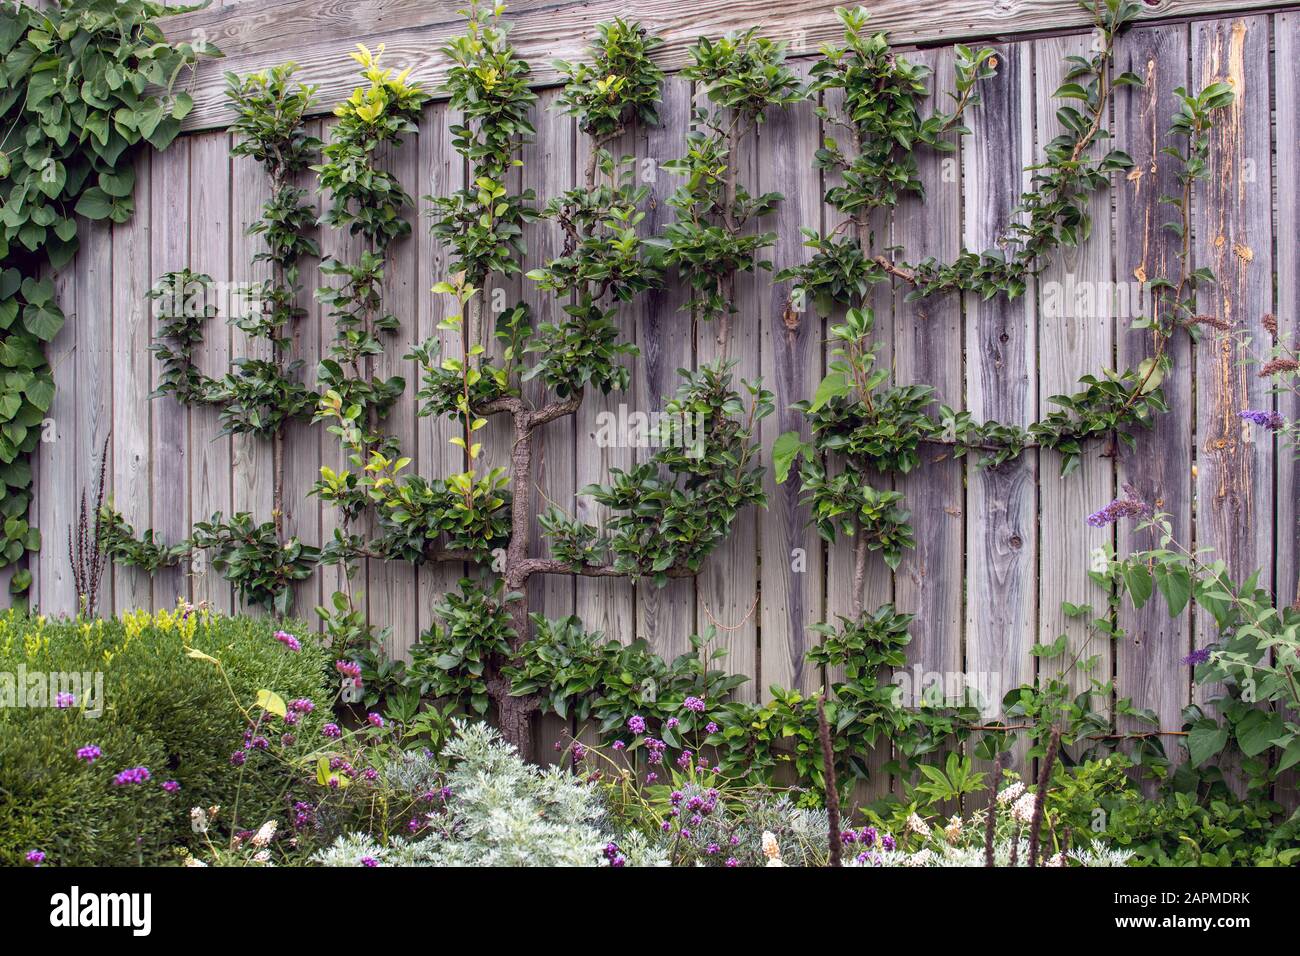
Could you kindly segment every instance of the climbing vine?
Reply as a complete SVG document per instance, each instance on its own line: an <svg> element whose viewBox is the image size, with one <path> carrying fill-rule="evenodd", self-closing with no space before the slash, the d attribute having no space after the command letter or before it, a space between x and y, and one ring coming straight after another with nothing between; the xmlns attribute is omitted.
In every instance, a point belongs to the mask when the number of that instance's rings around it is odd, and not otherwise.
<svg viewBox="0 0 1300 956"><path fill-rule="evenodd" d="M194 69L200 57L221 55L204 41L168 43L155 21L167 15L194 9L138 0L69 0L43 11L16 2L7 5L0 29L0 179L0 519L0 568L16 564L40 547L40 535L26 517L31 497L31 457L48 426L46 419L54 397L54 380L43 350L66 322L48 272L66 267L77 250L78 217L122 223L131 217L135 148L142 141L161 151L171 143L194 103L178 86L182 75ZM9 590L17 596L30 587L31 572L23 567L13 575Z"/></svg>

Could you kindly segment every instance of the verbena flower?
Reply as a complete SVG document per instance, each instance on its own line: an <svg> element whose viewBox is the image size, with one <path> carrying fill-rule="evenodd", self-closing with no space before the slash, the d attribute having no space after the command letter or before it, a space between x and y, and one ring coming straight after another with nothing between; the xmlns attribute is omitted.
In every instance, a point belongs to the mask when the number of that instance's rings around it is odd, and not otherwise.
<svg viewBox="0 0 1300 956"><path fill-rule="evenodd" d="M377 713L372 712L367 714L367 720L373 727L382 729L385 725L383 717Z"/></svg>
<svg viewBox="0 0 1300 956"><path fill-rule="evenodd" d="M328 738L337 738L341 736L341 731L338 725L334 723L327 723L322 729L322 735Z"/></svg>
<svg viewBox="0 0 1300 956"><path fill-rule="evenodd" d="M46 860L46 855L42 850L34 849L26 853L26 861L34 866L40 866Z"/></svg>
<svg viewBox="0 0 1300 956"><path fill-rule="evenodd" d="M162 783L162 788L169 793L174 793L180 790L180 784L174 780L169 780Z"/></svg>
<svg viewBox="0 0 1300 956"><path fill-rule="evenodd" d="M58 709L68 709L75 705L75 696L67 692L61 692L56 695L55 704Z"/></svg>
<svg viewBox="0 0 1300 956"><path fill-rule="evenodd" d="M130 768L119 773L114 777L113 784L116 786L120 786L144 783L150 779L151 773L146 767L140 766L141 767Z"/></svg>
<svg viewBox="0 0 1300 956"><path fill-rule="evenodd" d="M703 712L706 706L705 701L701 698L689 696L683 701L683 706L687 709L697 713Z"/></svg>
<svg viewBox="0 0 1300 956"><path fill-rule="evenodd" d="M361 866L373 868L379 866L379 862L373 857L369 856L365 856L360 859Z"/></svg>
<svg viewBox="0 0 1300 956"><path fill-rule="evenodd" d="M638 715L634 715L627 720L628 729L635 734L641 734L645 732L646 728L646 723L643 717Z"/></svg>
<svg viewBox="0 0 1300 956"><path fill-rule="evenodd" d="M297 638L291 634L282 630L277 630L274 635L275 639L284 645L290 650L298 653L301 649L301 644Z"/></svg>
<svg viewBox="0 0 1300 956"><path fill-rule="evenodd" d="M77 758L92 764L97 759L102 756L102 750L96 745L89 745L77 749Z"/></svg>

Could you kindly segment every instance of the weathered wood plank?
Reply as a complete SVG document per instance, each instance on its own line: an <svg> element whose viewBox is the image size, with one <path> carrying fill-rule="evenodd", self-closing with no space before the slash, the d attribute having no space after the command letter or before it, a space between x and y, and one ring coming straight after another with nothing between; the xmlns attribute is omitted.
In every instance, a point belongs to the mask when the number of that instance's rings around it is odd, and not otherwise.
<svg viewBox="0 0 1300 956"><path fill-rule="evenodd" d="M813 395L822 373L821 340L822 322L812 302L790 302L791 282L771 283L759 296L757 320L761 323L761 356L764 385L775 394L776 412L763 422L761 436L767 470L764 481L769 506L760 523L762 605L760 612L761 658L759 694L769 700L771 685L813 692L821 685L821 673L804 659L808 649L816 643L817 635L808 628L824 619L824 549L806 508L801 506L797 471L781 485L776 484L771 452L778 435L797 429L807 441L810 436L806 418L790 406ZM771 223L779 238L770 255L779 268L805 258L800 227L818 227L821 213L820 178L808 161L821 144L820 125L812 102L806 101L775 115L763 126L760 145L762 188L782 191L785 197ZM807 82L807 68L800 68L800 81Z"/></svg>
<svg viewBox="0 0 1300 956"><path fill-rule="evenodd" d="M430 234L428 216L431 206L427 197L446 196L461 188L465 180L465 166L460 156L452 150L449 127L462 121L459 111L453 112L443 103L436 103L426 109L419 138L420 162L417 197L420 214L413 227L419 244L417 292L417 319L420 342L432 337L441 342L442 355L461 355L460 336L456 333L438 330L437 324L456 307L454 297L434 295L432 285L448 277L452 251ZM444 477L464 470L464 458L460 449L450 444L450 439L461 432L454 423L444 416L426 416L418 419L416 466L428 478ZM433 621L432 609L448 591L453 591L466 570L462 563L430 563L419 568L417 624L421 631L428 629Z"/></svg>
<svg viewBox="0 0 1300 956"><path fill-rule="evenodd" d="M636 341L640 349L633 370L634 408L647 413L662 411L665 400L673 397L681 380L677 370L695 368L694 345L688 312L683 311L690 295L674 271L665 276L662 286L643 293L628 308L634 317ZM636 151L639 181L651 188L640 232L642 236L660 235L673 220L676 212L666 203L681 180L663 171L660 163L680 152L690 126L690 82L669 79L663 84L658 126L636 130ZM636 634L613 634L609 637L629 643L633 637L644 637L656 653L669 661L689 649L689 637L696 633L696 584L694 578L674 579L661 588L647 581L636 584ZM635 449L636 462L648 460L656 449Z"/></svg>
<svg viewBox="0 0 1300 956"><path fill-rule="evenodd" d="M149 399L151 375L150 303L146 295L152 281L150 272L151 152L142 152L136 160L135 214L125 223L112 227L113 282L112 287L112 456L109 474L114 505L137 531L150 526L150 436L151 408ZM142 570L119 566L114 569L114 601L117 612L152 607L150 577Z"/></svg>
<svg viewBox="0 0 1300 956"><path fill-rule="evenodd" d="M919 469L897 477L896 484L913 516L916 550L906 552L894 579L897 609L915 615L910 629L913 637L908 654L910 676L900 684L919 694L924 673L954 674L962 671L964 513L966 461L954 459L944 448L924 447ZM895 370L898 384L928 384L936 389L936 401L960 410L964 405L961 301L956 296L908 303L906 287L897 287L894 299ZM926 195L902 199L895 213L893 240L911 262L930 256L950 262L960 250L962 199L959 152L943 153L923 151L917 155L919 173ZM954 88L954 52L948 49L913 53L909 58L934 70L924 112L949 108L949 94Z"/></svg>
<svg viewBox="0 0 1300 956"><path fill-rule="evenodd" d="M1118 46L1116 70L1131 71L1144 78L1145 86L1124 91L1116 100L1115 144L1135 159L1135 169L1116 186L1115 261L1118 302L1131 304L1118 317L1119 366L1134 367L1153 351L1149 333L1127 329L1139 309L1150 312L1150 297L1140 298L1140 277L1177 276L1179 240L1162 225L1177 218L1177 209L1159 202L1160 196L1178 194L1177 162L1160 151L1173 142L1166 132L1176 106L1173 90L1187 86L1188 30L1184 23L1136 29ZM1175 371L1164 379L1163 390L1170 412L1158 418L1152 430L1141 435L1135 451L1122 450L1118 465L1120 482L1134 484L1143 498L1171 517L1173 530L1180 540L1188 540L1191 531L1192 389L1194 375L1189 340L1181 333L1167 347ZM1178 730L1182 725L1181 711L1190 701L1186 667L1179 662L1190 650L1190 616L1171 620L1162 601L1152 601L1138 612L1126 600L1118 618L1127 635L1116 647L1117 694L1156 714L1163 729ZM1150 535L1136 533L1127 521L1116 528L1119 555L1152 546ZM1139 731L1152 729L1128 718L1120 718L1121 731ZM1176 763L1183 757L1182 747L1166 744L1167 753Z"/></svg>
<svg viewBox="0 0 1300 956"><path fill-rule="evenodd" d="M39 450L39 477L43 486L36 502L36 513L42 533L42 547L37 558L39 593L33 592L32 597L43 614L70 614L76 610L76 592L68 551L68 532L74 526L79 492L77 485L77 462L79 455L77 373L76 349L79 332L77 290L77 264L75 260L53 275L56 297L69 319L45 350L55 383L55 396L47 414L51 425Z"/></svg>
<svg viewBox="0 0 1300 956"><path fill-rule="evenodd" d="M1295 146L1300 140L1300 122L1297 118L1297 106L1300 102L1300 81L1294 67L1300 55L1300 13L1287 13L1274 16L1273 31L1275 47L1275 101L1278 105L1275 147L1278 202L1275 228L1276 244L1276 314L1280 336L1293 343L1300 339L1300 211L1295 198L1300 195L1300 164ZM1276 447L1276 561L1275 594L1279 605L1290 604L1300 609L1300 457L1295 449ZM1286 771L1275 787L1275 798L1290 810L1300 802L1297 781L1300 777L1294 769ZM1300 420L1300 397L1293 393L1279 396L1277 409L1291 421Z"/></svg>
<svg viewBox="0 0 1300 956"><path fill-rule="evenodd" d="M522 181L524 188L534 190L539 208L576 184L579 173L575 168L576 127L572 120L556 109L558 93L544 90L534 108L533 119L538 137L523 149ZM517 489L516 494L526 494L535 516L554 505L571 514L575 495L577 445L574 416L566 416L544 426L533 434L533 489ZM575 612L575 582L569 575L536 576L529 583L530 610L552 619L567 617ZM558 223L541 219L526 228L527 256L525 272L561 255L563 244ZM532 280L524 280L521 299L531 308L533 326L564 321L563 304L552 292L542 292ZM525 385L524 396L536 409L555 397L540 380ZM532 555L550 554L535 517L531 530ZM552 740L560 728L548 727ZM538 748L545 745L539 737Z"/></svg>
<svg viewBox="0 0 1300 956"><path fill-rule="evenodd" d="M1111 530L1087 526L1085 517L1114 498L1114 468L1105 448L1089 447L1070 476L1060 477L1060 456L1044 453L1039 463L1039 603L1038 642L1048 645L1065 633L1066 645L1062 655L1038 660L1039 677L1045 681L1063 674L1066 683L1078 693L1088 689L1094 679L1105 682L1111 675L1112 647L1108 637L1093 632L1085 618L1068 618L1062 610L1062 601L1077 605L1092 604L1100 611L1105 596L1088 578L1091 551L1111 541ZM1113 364L1114 316L1109 297L1112 251L1102 237L1109 233L1111 192L1095 191L1086 207L1094 225L1092 238L1073 248L1063 247L1039 278L1038 418L1056 410L1049 398L1077 392L1082 375L1098 375ZM1035 40L1037 155L1043 156L1047 145L1063 131L1055 112L1068 102L1052 98L1066 71L1068 56L1090 57L1090 35ZM1098 155L1110 149L1112 144L1102 139L1092 149Z"/></svg>
<svg viewBox="0 0 1300 956"><path fill-rule="evenodd" d="M732 693L736 699L751 701L758 697L758 622L759 612L758 543L756 509L739 512L728 534L707 558L697 578L697 621L701 637L715 630L710 646L728 650L724 662L729 672L746 676L749 680ZM734 279L735 313L730 321L729 342L720 341L721 323L717 320L696 323L695 344L698 368L724 360L729 361L732 386L747 404L750 399L742 383L760 375L762 330L759 309L772 275L757 269L750 273L738 273ZM759 135L754 133L737 146L734 157L738 179L756 196L768 190L767 156L759 142ZM698 85L693 92L697 106L705 107L708 99ZM768 229L771 219L749 224L752 230ZM769 257L767 249L759 258Z"/></svg>
<svg viewBox="0 0 1300 956"><path fill-rule="evenodd" d="M402 326L398 331L384 338L384 352L374 358L374 371L382 380L398 374L406 380L406 388L383 423L383 431L398 438L402 452L413 457L418 453L416 438L416 397L418 373L414 362L403 359L418 340L417 277L419 242L409 237L390 247L383 291L385 308L397 316ZM371 622L391 628L385 649L391 658L404 657L416 637L416 567L409 562L368 560L368 596ZM417 137L409 137L400 148L388 151L383 161L409 192L417 185L420 153ZM414 460L407 470L412 473L419 464ZM413 216L417 210L408 208L406 215Z"/></svg>
<svg viewBox="0 0 1300 956"><path fill-rule="evenodd" d="M190 145L190 268L213 279L219 312L206 324L204 348L194 357L201 373L220 378L230 369L231 349L230 310L234 301L228 293L232 274L230 269L232 192L240 194L258 189L255 181L241 179L240 188L233 191L229 137L217 132L196 137ZM219 436L218 409L198 405L189 408L191 521L207 521L218 511L228 520L232 515L232 442L230 436ZM192 585L195 601L207 600L215 610L230 611L239 604L229 583L212 567L211 553L200 552L195 555Z"/></svg>
<svg viewBox="0 0 1300 956"><path fill-rule="evenodd" d="M1273 443L1266 432L1238 417L1242 409L1270 407L1265 383L1244 360L1240 336L1263 342L1262 316L1272 309L1272 270L1268 40L1268 18L1248 17L1197 22L1192 29L1192 81L1198 89L1218 80L1233 84L1235 102L1216 117L1210 140L1209 171L1196 193L1194 255L1197 266L1207 266L1216 274L1216 285L1202 290L1199 309L1232 326L1231 332L1208 330L1196 347L1197 478L1196 546L1210 549L1226 563L1229 575L1237 581L1270 564L1273 554ZM1194 645L1205 648L1220 639L1211 617L1201 611L1194 624ZM1222 695L1218 685L1195 685L1193 698L1202 703Z"/></svg>
<svg viewBox="0 0 1300 956"><path fill-rule="evenodd" d="M82 222L78 228L85 247L75 259L77 307L73 321L77 324L75 360L75 390L77 415L75 484L69 493L78 509L84 493L88 521L93 535L94 511L101 460L105 461L105 490L111 477L106 465L111 459L110 436L112 425L112 297L113 267L111 222ZM105 566L99 587L96 612L107 615L113 612L113 567Z"/></svg>
<svg viewBox="0 0 1300 956"><path fill-rule="evenodd" d="M966 673L999 678L1004 691L1033 679L1033 660L1029 652L1036 635L1036 454L1031 451L1019 460L995 468L973 469L968 481L967 548ZM1021 169L1032 161L1032 47L1016 43L998 46L999 78L982 90L983 107L971 117L972 135L962 156L964 170L965 244L969 249L989 249L1002 235L1029 177ZM1036 417L1036 330L1033 292L1011 302L1002 297L986 301L975 295L965 296L968 406L976 420L994 419L1009 424L1027 425ZM1022 746L1009 766L1025 772Z"/></svg>
<svg viewBox="0 0 1300 956"><path fill-rule="evenodd" d="M271 187L263 168L251 158L240 156L230 158L231 175L238 188L232 190L230 201L231 208L229 277L237 294L230 301L230 308L241 308L273 273L268 261L254 261L254 257L266 249L263 237L246 233L249 227L261 219L263 205L270 199ZM256 525L273 520L275 467L273 443L270 439L243 434L230 436L231 512L249 512ZM252 336L235 325L230 326L230 352L232 362L242 359L271 360L271 344L265 339ZM235 595L235 603L250 613L261 614L265 611L250 606ZM233 136L227 146L235 146Z"/></svg>
<svg viewBox="0 0 1300 956"><path fill-rule="evenodd" d="M321 542L320 502L308 493L319 477L320 459L319 427L306 419L290 424L284 434L284 529L286 536L296 536L306 545L319 546ZM313 291L320 283L319 260L305 256L300 262L298 305L306 312L292 327L287 355L288 361L303 361L296 375L310 389L316 389L316 370L322 347L322 326L316 311ZM319 623L313 609L321 600L319 574L315 575L293 587L293 614L313 624ZM306 126L310 135L320 137L323 124L313 120ZM307 198L320 213L320 195L310 188ZM308 172L300 177L299 185L308 189L313 175Z"/></svg>
<svg viewBox="0 0 1300 956"><path fill-rule="evenodd" d="M227 70L243 73L264 68L267 63L293 59L303 67L303 79L320 85L323 103L330 104L346 96L355 82L355 64L346 57L357 42L385 43L389 62L412 71L432 91L444 80L449 61L438 51L449 38L464 32L463 21L455 13L463 4L449 0L372 0L320 3L315 0L262 0L170 18L162 23L168 36L179 41L201 34L223 49L227 59L202 63L194 85L195 109L186 119L187 130L223 125L231 121L223 99L221 75ZM654 0L636 5L636 15L668 41L656 57L666 69L675 70L687 60L686 48L701 35L715 36L756 25L776 40L790 41L810 53L841 34L833 0L699 0L686 11L672 0ZM882 0L871 7L875 27L891 32L896 43L936 43L983 37L1008 37L1036 31L1088 28L1091 17L1072 0L948 0L928 6L923 17L910 0ZM551 60L580 58L598 23L628 14L626 5L615 0L526 1L512 5L508 15L514 24L512 39L522 57L534 62L534 83L551 86L561 79ZM1227 12L1268 7L1264 0L1163 0L1144 4L1141 17L1152 18Z"/></svg>

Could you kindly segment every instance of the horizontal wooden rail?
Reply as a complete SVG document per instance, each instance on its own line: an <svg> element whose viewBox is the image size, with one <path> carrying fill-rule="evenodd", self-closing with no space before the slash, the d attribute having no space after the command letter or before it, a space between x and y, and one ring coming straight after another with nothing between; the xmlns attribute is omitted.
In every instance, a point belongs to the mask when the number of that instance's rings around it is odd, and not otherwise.
<svg viewBox="0 0 1300 956"><path fill-rule="evenodd" d="M356 64L346 56L358 43L386 45L386 62L398 68L408 68L433 93L446 76L447 61L440 51L447 40L463 30L463 0L249 0L168 18L162 25L170 39L179 40L201 36L221 47L227 58L202 64L192 91L196 106L184 124L188 130L222 127L231 119L224 95L223 72L245 73L292 60L300 65L302 80L318 85L322 110L346 96L356 84ZM702 35L716 36L753 26L790 45L792 52L813 54L820 45L841 34L834 12L845 0L644 0L631 6L622 0L516 0L507 10L518 52L533 65L536 86L549 86L559 81L554 59L581 59L598 23L620 16L635 16L667 40L657 59L670 71L685 63L687 47ZM873 25L888 32L896 43L918 45L1086 28L1091 19L1075 0L883 0L870 4ZM1282 5L1254 0L1158 0L1144 4L1143 20L1233 13Z"/></svg>

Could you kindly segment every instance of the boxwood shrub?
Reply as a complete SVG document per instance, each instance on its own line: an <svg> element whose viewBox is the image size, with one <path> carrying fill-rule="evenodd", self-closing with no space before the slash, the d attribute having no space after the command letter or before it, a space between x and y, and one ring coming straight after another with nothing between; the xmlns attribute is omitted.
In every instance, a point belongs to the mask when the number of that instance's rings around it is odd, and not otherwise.
<svg viewBox="0 0 1300 956"><path fill-rule="evenodd" d="M270 817L284 818L287 795L295 777L287 757L319 737L333 695L325 689L329 656L304 626L243 617L232 618L185 610L130 613L117 620L74 621L25 616L13 610L0 615L0 865L23 865L29 850L44 851L47 865L157 864L175 861L175 847L193 839L188 815L191 806L221 806L219 822L253 830ZM268 739L265 750L246 745L247 712L261 714L253 704L260 689L272 690L285 701L307 697L316 707L291 728L269 714L256 733ZM47 682L44 702L29 692L26 707L17 696L19 679L73 673L102 674L102 701L96 701L89 685L76 701L51 699ZM118 773L137 766L150 770L147 782L115 784ZM293 650L274 636L281 627L297 637L301 650ZM79 748L98 747L101 755L92 762L78 756ZM247 754L242 765L231 760L237 750ZM285 732L301 743L282 744ZM180 785L178 790L163 787L168 780Z"/></svg>

